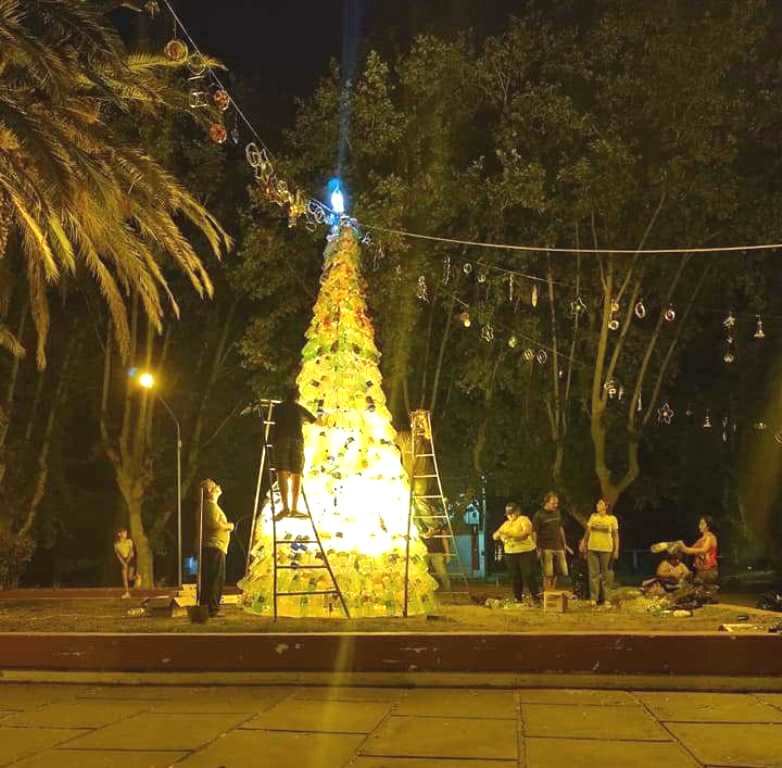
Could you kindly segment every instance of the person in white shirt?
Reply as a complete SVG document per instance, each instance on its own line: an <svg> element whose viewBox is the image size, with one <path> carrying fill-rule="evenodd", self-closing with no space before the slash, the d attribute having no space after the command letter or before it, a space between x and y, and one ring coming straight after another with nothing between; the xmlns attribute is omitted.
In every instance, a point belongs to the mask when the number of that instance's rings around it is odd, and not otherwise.
<svg viewBox="0 0 782 768"><path fill-rule="evenodd" d="M535 603L540 602L540 594L538 574L538 560L536 554L536 545L532 523L528 517L522 515L520 505L515 502L509 502L505 508L506 521L493 533L493 540L502 542L504 550L504 557L512 582L515 601L522 602L524 590Z"/></svg>

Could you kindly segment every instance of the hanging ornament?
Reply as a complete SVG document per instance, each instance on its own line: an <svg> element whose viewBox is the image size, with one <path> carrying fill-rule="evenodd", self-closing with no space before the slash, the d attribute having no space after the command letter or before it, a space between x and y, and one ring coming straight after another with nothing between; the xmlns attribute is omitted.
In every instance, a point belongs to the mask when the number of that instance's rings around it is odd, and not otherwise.
<svg viewBox="0 0 782 768"><path fill-rule="evenodd" d="M196 52L191 55L188 59L188 66L193 78L199 78L204 75L207 69L207 62L201 54Z"/></svg>
<svg viewBox="0 0 782 768"><path fill-rule="evenodd" d="M537 307L538 303L538 288L536 283L533 283L531 294L531 304L533 308Z"/></svg>
<svg viewBox="0 0 782 768"><path fill-rule="evenodd" d="M758 340L765 339L766 335L763 328L763 322L759 315L758 315L756 319L756 329L753 337Z"/></svg>
<svg viewBox="0 0 782 768"><path fill-rule="evenodd" d="M658 422L667 425L671 424L675 414L675 412L667 401L657 410L658 418Z"/></svg>
<svg viewBox="0 0 782 768"><path fill-rule="evenodd" d="M487 283L486 282L488 277L486 271L482 270L480 270L477 276L477 282L481 284Z"/></svg>
<svg viewBox="0 0 782 768"><path fill-rule="evenodd" d="M616 380L610 377L604 384L604 389L606 393L610 399L614 399L618 395L619 386Z"/></svg>
<svg viewBox="0 0 782 768"><path fill-rule="evenodd" d="M705 418L703 424L703 428L706 429L711 429L712 425L710 417L710 413L708 409L706 411Z"/></svg>
<svg viewBox="0 0 782 768"><path fill-rule="evenodd" d="M535 353L533 349L528 348L523 351L523 359L527 362L531 362L535 357Z"/></svg>
<svg viewBox="0 0 782 768"><path fill-rule="evenodd" d="M637 397L636 409L638 413L641 413L643 410L642 394L639 392L638 399Z"/></svg>
<svg viewBox="0 0 782 768"><path fill-rule="evenodd" d="M624 396L624 388L621 384L618 389L617 396L618 401L622 401Z"/></svg>
<svg viewBox="0 0 782 768"><path fill-rule="evenodd" d="M416 295L418 299L424 302L429 302L427 282L424 275L420 275L417 284Z"/></svg>
<svg viewBox="0 0 782 768"><path fill-rule="evenodd" d="M634 310L635 316L639 319L644 319L646 315L646 309L642 299L635 304Z"/></svg>
<svg viewBox="0 0 782 768"><path fill-rule="evenodd" d="M609 320L608 325L609 330L614 331L618 330L620 326L620 322L616 316L620 309L620 304L616 299L612 299L610 308L611 316Z"/></svg>
<svg viewBox="0 0 782 768"><path fill-rule="evenodd" d="M667 308L664 313L664 317L665 321L671 323L676 319L676 312L672 304L669 304Z"/></svg>
<svg viewBox="0 0 782 768"><path fill-rule="evenodd" d="M727 431L729 420L727 416L724 416L721 421L722 425L722 440L726 443L728 439L728 435Z"/></svg>
<svg viewBox="0 0 782 768"><path fill-rule="evenodd" d="M160 13L160 9L159 4L156 0L148 0L144 5L144 9L150 18L154 18Z"/></svg>
<svg viewBox="0 0 782 768"><path fill-rule="evenodd" d="M462 327L469 328L471 325L471 319L469 311L466 309L460 313L456 316L458 321L464 326Z"/></svg>
<svg viewBox="0 0 782 768"><path fill-rule="evenodd" d="M231 104L231 98L228 92L224 88L220 88L214 92L212 97L215 105L219 111L224 112L228 110Z"/></svg>
<svg viewBox="0 0 782 768"><path fill-rule="evenodd" d="M508 282L509 286L509 302L513 304L514 298L514 275L510 274Z"/></svg>
<svg viewBox="0 0 782 768"><path fill-rule="evenodd" d="M191 109L200 109L208 106L208 93L205 91L193 88L189 94L189 105Z"/></svg>
<svg viewBox="0 0 782 768"><path fill-rule="evenodd" d="M541 349L536 353L536 359L539 365L544 366L548 359L548 354L545 350Z"/></svg>
<svg viewBox="0 0 782 768"><path fill-rule="evenodd" d="M451 271L452 267L450 255L446 255L443 260L443 276L442 280L444 285L446 285L449 283L451 276Z"/></svg>
<svg viewBox="0 0 782 768"><path fill-rule="evenodd" d="M694 413L690 405L688 404L686 409L685 414L686 417L691 418L694 414Z"/></svg>
<svg viewBox="0 0 782 768"><path fill-rule="evenodd" d="M228 137L226 128L221 123L213 123L209 129L209 136L212 141L218 144L224 144Z"/></svg>
<svg viewBox="0 0 782 768"><path fill-rule="evenodd" d="M514 335L512 335L508 340L508 345L511 349L515 349L518 345L518 338Z"/></svg>
<svg viewBox="0 0 782 768"><path fill-rule="evenodd" d="M615 314L619 312L621 307L618 301L619 300L614 299L611 301L611 305L610 310L612 314Z"/></svg>
<svg viewBox="0 0 782 768"><path fill-rule="evenodd" d="M488 343L492 343L495 335L493 327L490 323L486 323L483 327L481 331L481 337L484 342Z"/></svg>
<svg viewBox="0 0 782 768"><path fill-rule="evenodd" d="M731 345L729 343L723 355L723 361L728 365L732 364L735 360L735 355Z"/></svg>
<svg viewBox="0 0 782 768"><path fill-rule="evenodd" d="M183 41L175 38L169 41L164 48L164 53L167 58L173 62L179 64L184 63L187 59L189 52L187 44Z"/></svg>
<svg viewBox="0 0 782 768"><path fill-rule="evenodd" d="M753 423L753 428L757 431L765 431L767 430L767 426L765 422L761 421Z"/></svg>
<svg viewBox="0 0 782 768"><path fill-rule="evenodd" d="M463 267L463 270L464 274L469 276L472 273L473 269L472 265L470 262L466 262Z"/></svg>
<svg viewBox="0 0 782 768"><path fill-rule="evenodd" d="M620 324L618 320L614 318L610 320L608 324L608 328L612 331L615 331L619 329Z"/></svg>
<svg viewBox="0 0 782 768"><path fill-rule="evenodd" d="M570 313L572 317L576 317L585 312L586 310L586 306L583 300L579 294L575 300L570 303Z"/></svg>
<svg viewBox="0 0 782 768"><path fill-rule="evenodd" d="M736 319L731 309L728 315L723 321L723 326L727 329L732 329L736 324Z"/></svg>

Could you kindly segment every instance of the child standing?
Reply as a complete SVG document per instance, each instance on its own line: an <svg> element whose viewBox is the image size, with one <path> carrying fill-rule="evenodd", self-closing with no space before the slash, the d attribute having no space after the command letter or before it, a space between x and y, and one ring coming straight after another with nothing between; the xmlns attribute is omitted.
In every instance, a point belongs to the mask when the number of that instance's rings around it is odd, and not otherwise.
<svg viewBox="0 0 782 768"><path fill-rule="evenodd" d="M130 587L135 581L135 547L132 539L128 537L128 532L126 528L121 528L116 532L114 547L115 554L121 566L122 580L125 591L121 598L126 599L131 598Z"/></svg>

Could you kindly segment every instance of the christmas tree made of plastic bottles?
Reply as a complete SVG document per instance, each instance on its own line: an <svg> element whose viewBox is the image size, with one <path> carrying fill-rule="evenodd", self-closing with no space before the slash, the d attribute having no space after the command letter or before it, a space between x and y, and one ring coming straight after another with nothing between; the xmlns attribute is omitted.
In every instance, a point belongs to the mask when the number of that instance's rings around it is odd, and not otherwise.
<svg viewBox="0 0 782 768"><path fill-rule="evenodd" d="M298 381L301 403L318 417L318 423L304 426L305 458L303 486L322 544L352 617L401 616L404 610L406 542L410 489L384 394L373 327L366 311L365 284L360 271L360 249L354 230L347 226L327 245L320 291L302 355L303 362ZM267 616L273 612L273 557L271 513L268 498L257 521L248 575L240 582L245 608ZM415 526L411 526L408 614L425 614L433 608L436 583L427 572L426 551ZM338 599L331 595L299 595L278 598L278 613L284 616L343 616ZM333 588L328 570L277 569L278 592L319 591ZM316 545L303 543L278 547L277 565L311 565L321 563ZM277 523L277 539L311 539L311 528L306 520L284 519Z"/></svg>

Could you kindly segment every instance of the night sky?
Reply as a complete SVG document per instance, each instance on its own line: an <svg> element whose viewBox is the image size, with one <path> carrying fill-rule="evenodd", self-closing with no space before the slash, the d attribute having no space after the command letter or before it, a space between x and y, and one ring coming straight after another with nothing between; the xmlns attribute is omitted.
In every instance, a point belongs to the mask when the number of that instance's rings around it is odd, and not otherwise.
<svg viewBox="0 0 782 768"><path fill-rule="evenodd" d="M358 66L368 49L376 48L389 57L406 48L417 34L430 33L447 36L470 29L480 36L494 32L502 27L511 13L523 6L525 0L494 0L488 3L466 0L293 0L286 2L259 0L174 0L173 5L200 47L226 64L234 81L240 81L240 102L265 138L276 142L280 130L290 125L295 109L295 97L307 97L327 71L331 59L349 66ZM165 33L168 17L164 8L155 25Z"/></svg>

